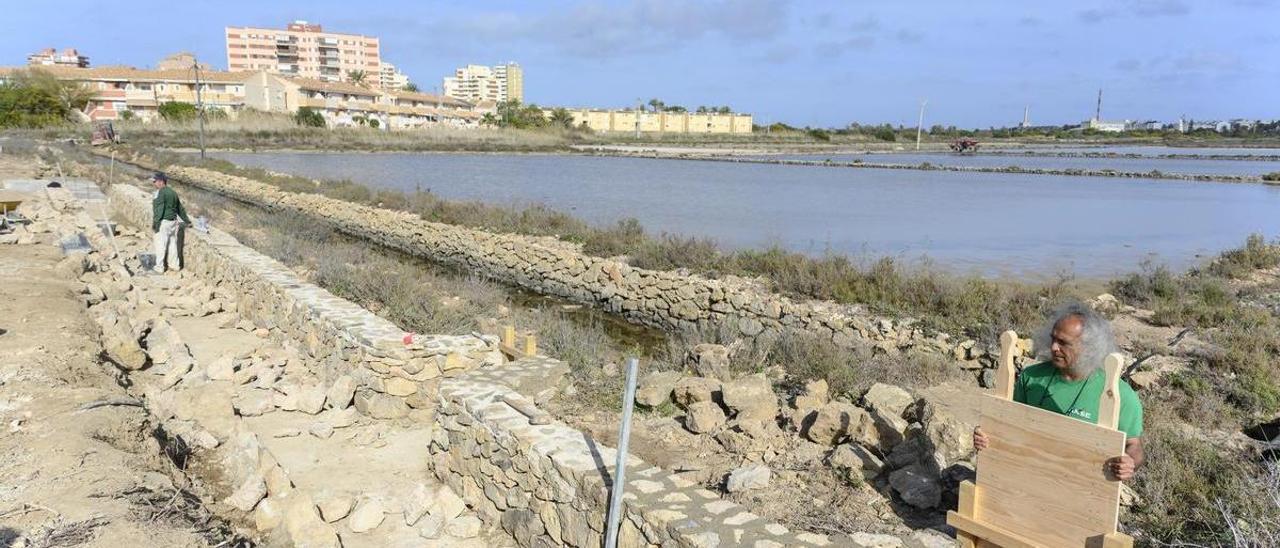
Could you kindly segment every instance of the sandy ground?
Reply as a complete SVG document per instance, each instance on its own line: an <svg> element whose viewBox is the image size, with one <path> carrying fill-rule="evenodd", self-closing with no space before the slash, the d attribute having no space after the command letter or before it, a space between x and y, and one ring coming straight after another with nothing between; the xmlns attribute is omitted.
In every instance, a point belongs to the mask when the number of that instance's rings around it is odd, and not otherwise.
<svg viewBox="0 0 1280 548"><path fill-rule="evenodd" d="M200 524L206 516L187 494L176 487L168 474L172 467L153 435L153 425L142 408L129 406L107 406L81 411L77 408L91 402L127 397L124 389L117 383L112 365L101 363L95 328L88 318L71 282L50 275L62 253L54 246L5 246L0 252L0 422L0 546L205 546L221 543L226 532Z"/></svg>

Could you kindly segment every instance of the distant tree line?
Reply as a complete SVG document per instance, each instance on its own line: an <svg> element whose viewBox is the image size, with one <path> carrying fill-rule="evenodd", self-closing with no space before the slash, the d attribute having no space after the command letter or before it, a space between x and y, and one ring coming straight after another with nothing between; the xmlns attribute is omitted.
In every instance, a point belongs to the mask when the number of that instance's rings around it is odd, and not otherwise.
<svg viewBox="0 0 1280 548"><path fill-rule="evenodd" d="M553 108L548 116L543 109L536 104L524 104L517 100L510 100L497 103L496 113L486 113L481 120L482 124L495 127L522 129L540 129L544 128L565 129L575 129L572 114L564 108Z"/></svg>
<svg viewBox="0 0 1280 548"><path fill-rule="evenodd" d="M647 103L651 112L685 113L689 111L686 107L679 105L668 105L663 101L657 98L653 98ZM701 114L730 114L733 110L728 106L704 106L700 105L695 108L694 112Z"/></svg>

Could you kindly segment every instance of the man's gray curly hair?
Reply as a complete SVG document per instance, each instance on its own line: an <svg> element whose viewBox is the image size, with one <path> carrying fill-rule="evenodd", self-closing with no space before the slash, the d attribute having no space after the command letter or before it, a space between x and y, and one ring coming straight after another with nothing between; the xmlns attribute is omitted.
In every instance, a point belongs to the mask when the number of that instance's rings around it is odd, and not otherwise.
<svg viewBox="0 0 1280 548"><path fill-rule="evenodd" d="M1076 362L1070 367L1072 375L1080 377L1087 376L1103 366L1106 356L1119 350L1108 320L1084 303L1073 301L1062 304L1052 311L1042 329L1038 331L1034 338L1034 346L1037 357L1047 361L1052 359L1052 331L1061 320L1073 316L1081 318L1083 325L1081 340L1082 350Z"/></svg>

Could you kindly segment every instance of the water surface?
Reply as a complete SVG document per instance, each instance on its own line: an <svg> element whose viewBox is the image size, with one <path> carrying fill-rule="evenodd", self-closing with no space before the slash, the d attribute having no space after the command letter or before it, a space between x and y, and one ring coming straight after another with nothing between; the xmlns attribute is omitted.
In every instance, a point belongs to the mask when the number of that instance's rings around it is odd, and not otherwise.
<svg viewBox="0 0 1280 548"><path fill-rule="evenodd" d="M354 180L374 187L413 191L418 187L449 199L476 200L498 205L544 204L602 226L634 216L651 232L711 237L727 248L759 248L775 245L814 255L838 253L865 260L887 255L913 261L926 257L948 270L999 276L1051 276L1064 271L1089 278L1133 271L1146 258L1181 269L1242 242L1252 232L1280 235L1280 187L1251 184L1204 183L1158 180L903 170L856 169L566 155L294 153L217 153L232 162L317 178Z"/></svg>
<svg viewBox="0 0 1280 548"><path fill-rule="evenodd" d="M917 165L927 162L936 165L993 168L1016 166L1028 169L1109 169L1118 171L1148 173L1154 170L1167 173L1223 175L1245 175L1258 176L1273 172L1280 172L1280 162L1261 160L1221 160L1173 158L1167 159L1153 157L1139 158L1096 158L1025 155L1018 153L1006 155L963 155L947 153L872 153L868 154L789 154L758 156L754 158L787 159L814 161L851 162L858 160L868 163L900 164ZM1054 152L1067 152L1055 148Z"/></svg>

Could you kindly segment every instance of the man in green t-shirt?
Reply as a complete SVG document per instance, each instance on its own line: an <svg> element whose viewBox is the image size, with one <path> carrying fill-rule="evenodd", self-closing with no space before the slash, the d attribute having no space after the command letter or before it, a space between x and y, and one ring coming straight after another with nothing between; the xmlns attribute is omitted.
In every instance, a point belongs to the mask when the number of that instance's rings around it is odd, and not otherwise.
<svg viewBox="0 0 1280 548"><path fill-rule="evenodd" d="M1086 305L1071 303L1060 308L1053 314L1047 328L1037 337L1035 346L1042 354L1047 352L1049 360L1023 369L1015 383L1013 397L1015 401L1096 424L1100 399L1105 387L1104 358L1116 349L1114 336L1106 319ZM1126 434L1125 454L1108 460L1107 466L1118 480L1129 480L1145 460L1141 437L1143 429L1143 408L1137 395L1127 382L1121 381L1119 385L1120 408L1117 428ZM974 432L974 446L980 451L988 446L990 438L978 428Z"/></svg>
<svg viewBox="0 0 1280 548"><path fill-rule="evenodd" d="M183 223L190 224L190 220L176 192L167 185L167 176L162 172L156 172L151 179L156 190L153 198L153 221L155 264L153 269L156 274L164 272L167 264L170 270L181 270L181 231Z"/></svg>

